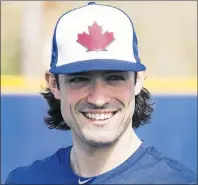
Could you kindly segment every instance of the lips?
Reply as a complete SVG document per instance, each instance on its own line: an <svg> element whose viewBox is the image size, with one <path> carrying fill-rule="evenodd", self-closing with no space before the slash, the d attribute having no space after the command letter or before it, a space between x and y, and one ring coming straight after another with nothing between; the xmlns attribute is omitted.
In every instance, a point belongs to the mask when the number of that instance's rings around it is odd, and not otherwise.
<svg viewBox="0 0 198 185"><path fill-rule="evenodd" d="M101 113L97 112L99 113L95 112L96 113L90 112L82 112L83 115L87 118L93 120L102 120L100 121L110 119L112 117L118 112L116 111L113 112L105 112L103 113L99 112Z"/></svg>

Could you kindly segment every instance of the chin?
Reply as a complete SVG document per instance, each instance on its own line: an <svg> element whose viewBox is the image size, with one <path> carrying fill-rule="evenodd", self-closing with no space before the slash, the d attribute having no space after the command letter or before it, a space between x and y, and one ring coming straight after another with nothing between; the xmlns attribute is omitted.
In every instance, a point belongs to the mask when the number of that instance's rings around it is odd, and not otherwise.
<svg viewBox="0 0 198 185"><path fill-rule="evenodd" d="M87 131L83 133L84 139L85 141L91 145L96 146L94 147L99 146L97 147L101 146L105 146L110 145L116 142L119 137L120 136L116 133L112 131L97 131L89 130L91 131Z"/></svg>

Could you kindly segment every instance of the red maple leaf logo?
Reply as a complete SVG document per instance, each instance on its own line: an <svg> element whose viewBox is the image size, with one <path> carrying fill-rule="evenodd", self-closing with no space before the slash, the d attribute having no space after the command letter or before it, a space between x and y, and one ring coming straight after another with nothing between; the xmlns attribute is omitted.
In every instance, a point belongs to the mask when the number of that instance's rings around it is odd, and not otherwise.
<svg viewBox="0 0 198 185"><path fill-rule="evenodd" d="M100 26L95 22L94 21L93 25L88 27L89 33L90 34L88 34L84 32L82 34L78 34L78 38L77 42L81 44L83 46L89 50L86 51L97 51L106 50L106 47L115 39L113 35L113 32L109 32L107 31L104 33L102 33L102 26Z"/></svg>

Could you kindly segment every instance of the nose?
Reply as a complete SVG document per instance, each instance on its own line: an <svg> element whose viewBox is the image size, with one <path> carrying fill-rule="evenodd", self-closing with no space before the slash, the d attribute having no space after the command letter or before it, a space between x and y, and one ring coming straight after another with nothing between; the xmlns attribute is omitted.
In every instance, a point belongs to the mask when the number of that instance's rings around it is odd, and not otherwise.
<svg viewBox="0 0 198 185"><path fill-rule="evenodd" d="M100 79L95 79L97 80L93 80L92 84L90 86L89 93L87 99L88 103L92 104L98 107L101 107L108 103L110 100L111 99L110 96L108 88L105 83L106 82L104 82Z"/></svg>

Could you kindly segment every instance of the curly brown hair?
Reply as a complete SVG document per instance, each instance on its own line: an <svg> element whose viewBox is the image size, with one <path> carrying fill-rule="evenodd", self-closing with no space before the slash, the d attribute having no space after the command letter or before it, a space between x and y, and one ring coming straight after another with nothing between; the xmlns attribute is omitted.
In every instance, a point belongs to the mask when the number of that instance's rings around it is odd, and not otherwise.
<svg viewBox="0 0 198 185"><path fill-rule="evenodd" d="M135 103L135 109L134 114L132 118L132 126L133 128L137 128L142 125L149 123L151 119L151 115L153 111L153 107L154 103L152 102L151 101L151 95L149 91L145 88L143 87L139 94L137 96L136 94ZM57 100L49 88L45 88L43 92L41 92L41 94L47 102L49 106L48 114L49 115L44 118L44 122L47 124L50 129L69 130L70 130L70 128L65 122L63 119L61 112L60 104L60 100ZM55 75L56 80L58 88L59 88L58 75ZM135 75L135 80L137 76L138 75Z"/></svg>

